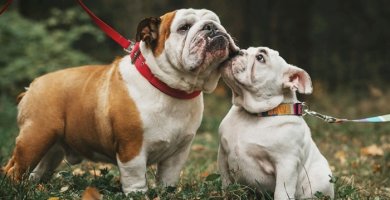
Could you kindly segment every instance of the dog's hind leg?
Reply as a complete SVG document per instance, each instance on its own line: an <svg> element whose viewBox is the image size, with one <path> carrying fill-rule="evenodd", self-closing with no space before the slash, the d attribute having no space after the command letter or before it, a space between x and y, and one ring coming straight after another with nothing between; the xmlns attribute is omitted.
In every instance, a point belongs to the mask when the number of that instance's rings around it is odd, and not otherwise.
<svg viewBox="0 0 390 200"><path fill-rule="evenodd" d="M50 148L50 149L44 156L37 165L32 172L29 177L32 180L39 181L43 179L45 180L50 178L54 171L58 166L60 164L64 157L64 151L61 145L57 142L57 143Z"/></svg>
<svg viewBox="0 0 390 200"><path fill-rule="evenodd" d="M56 142L57 140L57 133L53 127L42 126L41 123L37 123L27 120L20 126L20 131L19 135L16 139L16 145L14 149L13 154L6 167L4 167L3 171L14 180L21 180L26 173L35 168L45 155Z"/></svg>

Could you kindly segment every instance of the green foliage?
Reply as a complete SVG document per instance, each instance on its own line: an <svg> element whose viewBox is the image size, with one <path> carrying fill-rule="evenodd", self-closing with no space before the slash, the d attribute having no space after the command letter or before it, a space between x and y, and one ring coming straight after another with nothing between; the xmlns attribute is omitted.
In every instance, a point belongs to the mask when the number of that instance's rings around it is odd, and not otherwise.
<svg viewBox="0 0 390 200"><path fill-rule="evenodd" d="M104 195L105 199L145 199L145 197L152 199L158 198L162 200L177 199L244 199L263 199L265 200L272 199L273 193L258 193L253 189L243 185L237 184L231 184L226 189L222 189L221 180L219 174L211 174L203 180L198 180L192 183L184 183L180 184L176 187L163 187L159 186L150 188L145 194L138 192L131 193L126 197L121 191L119 182L115 179L110 170L106 170L106 172L100 176L94 176L87 172L82 175L74 175L68 171L62 171L54 178L49 183L37 185L26 179L16 184L12 182L4 176L0 180L0 197L3 199L47 199L51 197L57 197L63 199L70 199L79 198L86 187L90 186L94 186ZM347 199L358 200L364 197L358 193L357 188L350 184L336 181L336 199ZM312 199L330 200L330 198L317 191Z"/></svg>
<svg viewBox="0 0 390 200"><path fill-rule="evenodd" d="M4 156L9 155L11 151L14 144L14 137L15 139L17 133L16 118L16 114L17 112L15 103L5 96L1 94L0 99L0 152L0 162L3 160L2 156Z"/></svg>
<svg viewBox="0 0 390 200"><path fill-rule="evenodd" d="M16 12L8 12L0 17L0 43L2 47L0 49L0 90L4 93L10 95L14 95L22 90L23 88L28 86L29 82L40 75L67 67L75 66L85 64L96 63L97 61L91 58L86 54L80 51L76 50L73 46L77 44L82 36L94 38L93 42L98 43L104 39L102 34L89 20L86 15L80 14L79 9L71 9L63 11L53 9L51 17L43 21L34 21L26 19L21 16Z"/></svg>

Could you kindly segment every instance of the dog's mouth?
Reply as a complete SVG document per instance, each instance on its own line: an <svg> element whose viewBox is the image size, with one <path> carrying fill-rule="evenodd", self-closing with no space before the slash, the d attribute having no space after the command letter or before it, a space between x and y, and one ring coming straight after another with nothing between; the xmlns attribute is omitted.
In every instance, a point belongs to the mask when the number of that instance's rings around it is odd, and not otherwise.
<svg viewBox="0 0 390 200"><path fill-rule="evenodd" d="M231 47L229 52L228 59L226 60L231 60L235 58L237 56L243 55L242 51L234 49L235 48Z"/></svg>
<svg viewBox="0 0 390 200"><path fill-rule="evenodd" d="M229 43L228 37L226 33L220 31L216 31L218 32L207 34L205 35L206 45L206 51L211 52L222 50L226 50Z"/></svg>
<svg viewBox="0 0 390 200"><path fill-rule="evenodd" d="M229 67L231 68L234 60L238 58L238 57L243 55L243 52L242 51L231 48L228 55L228 58L223 62L221 64L218 68L220 72L222 72L224 68Z"/></svg>

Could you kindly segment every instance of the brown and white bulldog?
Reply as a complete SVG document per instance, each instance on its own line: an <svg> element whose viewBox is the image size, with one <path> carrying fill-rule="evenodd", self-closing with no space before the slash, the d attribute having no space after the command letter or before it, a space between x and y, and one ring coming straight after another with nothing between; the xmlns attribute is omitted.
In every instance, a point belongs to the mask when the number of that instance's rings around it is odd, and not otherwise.
<svg viewBox="0 0 390 200"><path fill-rule="evenodd" d="M13 154L3 171L16 180L21 179L23 174L31 172L30 178L38 180L52 172L65 157L70 164L80 163L83 158L117 164L120 170L122 187L125 193L148 190L145 175L148 165L157 164L157 178L163 186L173 185L178 181L179 175L188 155L193 138L201 122L203 109L203 99L202 94L190 99L180 99L167 95L152 85L137 69L132 63L131 57L127 55L109 65L71 68L47 74L34 80L26 92L20 96L18 119L20 131ZM140 22L137 31L140 51L155 78L172 88L190 94L197 91L212 92L215 88L220 77L217 67L233 53L239 50L221 24L216 14L208 10L182 9L165 14L159 18L148 18Z"/></svg>

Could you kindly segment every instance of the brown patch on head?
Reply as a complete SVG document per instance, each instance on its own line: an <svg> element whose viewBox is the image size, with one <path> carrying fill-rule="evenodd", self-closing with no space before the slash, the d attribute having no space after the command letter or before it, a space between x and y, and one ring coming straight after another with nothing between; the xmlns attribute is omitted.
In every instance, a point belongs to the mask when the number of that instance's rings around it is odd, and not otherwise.
<svg viewBox="0 0 390 200"><path fill-rule="evenodd" d="M147 47L152 49L155 56L157 56L161 54L165 47L165 42L170 34L170 29L171 25L177 11L173 11L164 15L159 18L154 17L146 18L139 23L137 28L136 41L144 41Z"/></svg>
<svg viewBox="0 0 390 200"><path fill-rule="evenodd" d="M151 18L146 18L139 23L137 28L136 41L138 42L142 40L143 41L144 41L147 47L154 49L156 46L158 35L158 31L161 21L161 19L156 17L149 17Z"/></svg>
<svg viewBox="0 0 390 200"><path fill-rule="evenodd" d="M157 41L157 45L155 49L154 50L154 55L157 56L161 54L165 47L165 42L169 36L170 34L170 29L171 25L176 13L176 11L172 11L160 17L161 21L161 23L159 29L159 36Z"/></svg>

